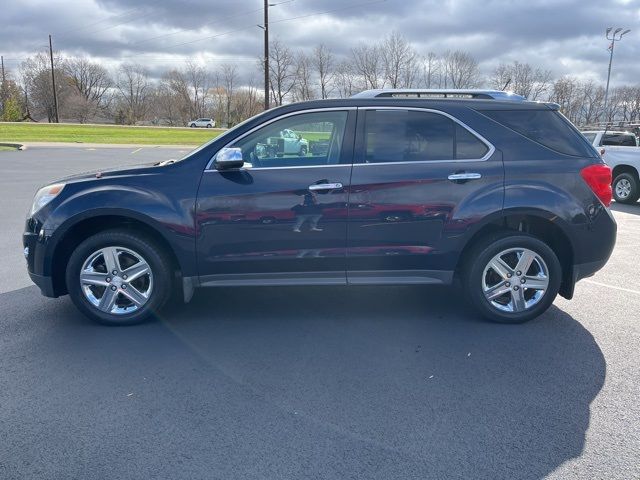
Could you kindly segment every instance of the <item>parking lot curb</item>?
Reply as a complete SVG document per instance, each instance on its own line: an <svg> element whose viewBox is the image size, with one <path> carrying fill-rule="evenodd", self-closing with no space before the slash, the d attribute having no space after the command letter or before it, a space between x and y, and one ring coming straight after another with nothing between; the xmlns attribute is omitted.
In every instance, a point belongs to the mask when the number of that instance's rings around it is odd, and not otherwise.
<svg viewBox="0 0 640 480"><path fill-rule="evenodd" d="M26 145L17 143L4 142L0 142L0 146L2 146L14 148L18 150L26 150Z"/></svg>

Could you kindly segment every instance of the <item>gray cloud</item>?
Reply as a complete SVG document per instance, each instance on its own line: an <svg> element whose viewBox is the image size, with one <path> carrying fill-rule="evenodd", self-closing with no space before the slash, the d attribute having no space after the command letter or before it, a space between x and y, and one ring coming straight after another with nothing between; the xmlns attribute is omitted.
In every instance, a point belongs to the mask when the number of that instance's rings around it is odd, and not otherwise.
<svg viewBox="0 0 640 480"><path fill-rule="evenodd" d="M608 59L604 28L622 23L633 31L616 48L615 68L612 77L613 84L639 84L640 67L637 60L640 55L640 0L617 0L606 2L595 0L447 0L390 0L374 2L365 0L293 0L270 8L271 34L293 47L309 49L323 41L338 55L345 55L357 44L376 42L392 31L401 32L420 53L434 52L440 54L450 49L465 49L479 60L485 74L500 63L517 60L552 70L557 76L567 74L604 81ZM0 51L7 59L7 66L14 70L25 57L45 48L48 33L52 33L56 48L63 53L88 55L112 67L122 62L141 63L155 73L190 59L202 60L214 69L222 63L236 63L245 78L259 75L256 60L262 50L262 32L255 25L262 22L261 0L144 0L133 3L126 0L88 0L77 2L33 0L24 0L2 6L3 27L0 31ZM276 4L286 0L271 0Z"/></svg>

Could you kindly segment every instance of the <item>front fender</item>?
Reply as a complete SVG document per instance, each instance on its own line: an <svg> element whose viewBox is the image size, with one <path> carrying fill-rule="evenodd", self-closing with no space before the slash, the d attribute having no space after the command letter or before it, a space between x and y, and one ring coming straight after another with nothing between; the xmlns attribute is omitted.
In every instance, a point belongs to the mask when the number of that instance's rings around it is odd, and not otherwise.
<svg viewBox="0 0 640 480"><path fill-rule="evenodd" d="M57 247L71 229L86 220L101 217L119 217L139 222L156 232L173 251L184 275L195 275L197 270L195 264L195 237L193 215L195 199L177 201L162 193L143 188L125 185L101 184L73 192L52 211L43 224L44 240L46 247L43 251L42 268L44 275L51 275L54 254Z"/></svg>

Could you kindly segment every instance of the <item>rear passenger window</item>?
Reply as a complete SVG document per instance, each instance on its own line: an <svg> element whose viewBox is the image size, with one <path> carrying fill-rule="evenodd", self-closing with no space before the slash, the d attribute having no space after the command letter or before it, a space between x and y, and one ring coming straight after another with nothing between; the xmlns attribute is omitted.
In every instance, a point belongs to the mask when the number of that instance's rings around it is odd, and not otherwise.
<svg viewBox="0 0 640 480"><path fill-rule="evenodd" d="M365 116L364 134L365 138L365 162L370 163L424 161L463 159L481 159L488 151L488 147L471 133L447 117L436 113L402 110L367 110Z"/></svg>
<svg viewBox="0 0 640 480"><path fill-rule="evenodd" d="M569 121L555 110L508 110L482 111L483 114L533 141L553 150L568 155L594 157L597 153L582 134L573 128Z"/></svg>
<svg viewBox="0 0 640 480"><path fill-rule="evenodd" d="M604 146L637 146L635 138L633 135L625 134L607 134L603 136L601 143Z"/></svg>

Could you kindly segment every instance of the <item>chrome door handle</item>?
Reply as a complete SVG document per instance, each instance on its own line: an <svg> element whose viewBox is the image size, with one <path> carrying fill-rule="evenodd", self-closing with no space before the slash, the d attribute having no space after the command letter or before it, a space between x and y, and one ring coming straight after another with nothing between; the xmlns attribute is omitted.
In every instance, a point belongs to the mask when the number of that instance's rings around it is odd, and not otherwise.
<svg viewBox="0 0 640 480"><path fill-rule="evenodd" d="M465 181L470 180L479 179L483 176L479 173L470 173L462 172L460 173L456 173L450 174L447 178L451 181Z"/></svg>
<svg viewBox="0 0 640 480"><path fill-rule="evenodd" d="M322 184L312 184L307 188L311 191L316 191L329 190L342 189L343 187L342 183L324 183Z"/></svg>

